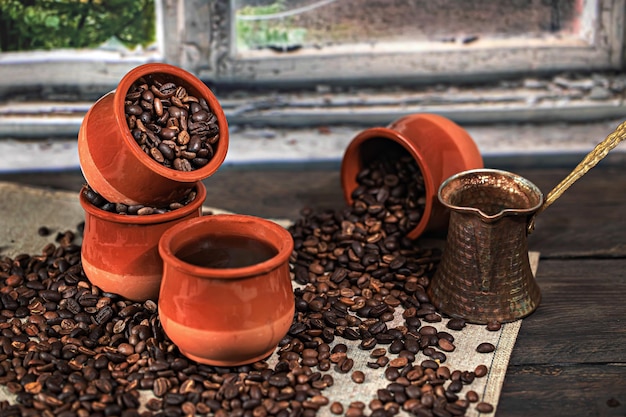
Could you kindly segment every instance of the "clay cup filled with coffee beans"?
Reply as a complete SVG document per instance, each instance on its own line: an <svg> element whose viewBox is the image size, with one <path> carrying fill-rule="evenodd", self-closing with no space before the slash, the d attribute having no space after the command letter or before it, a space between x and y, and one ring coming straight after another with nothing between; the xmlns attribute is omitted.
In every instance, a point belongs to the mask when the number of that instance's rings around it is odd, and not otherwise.
<svg viewBox="0 0 626 417"><path fill-rule="evenodd" d="M161 63L151 63L136 67L123 77L116 90L105 95L96 102L87 113L80 128L78 139L78 149L81 168L89 185L107 201L129 205L137 204L158 206L182 199L194 186L196 182L207 178L217 171L225 159L229 143L228 126L222 107L211 91L202 81L181 68Z"/></svg>

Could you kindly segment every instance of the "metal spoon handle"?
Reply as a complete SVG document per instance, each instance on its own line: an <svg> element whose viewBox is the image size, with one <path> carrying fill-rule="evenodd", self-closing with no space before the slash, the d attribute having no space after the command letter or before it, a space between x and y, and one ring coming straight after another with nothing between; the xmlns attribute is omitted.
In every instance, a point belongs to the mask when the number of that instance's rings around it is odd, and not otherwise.
<svg viewBox="0 0 626 417"><path fill-rule="evenodd" d="M528 230L531 233L534 229L534 218L552 204L576 181L591 169L611 151L615 147L626 138L626 122L623 122L590 152L585 157L573 170L573 171L548 193L542 205L537 211L529 223Z"/></svg>

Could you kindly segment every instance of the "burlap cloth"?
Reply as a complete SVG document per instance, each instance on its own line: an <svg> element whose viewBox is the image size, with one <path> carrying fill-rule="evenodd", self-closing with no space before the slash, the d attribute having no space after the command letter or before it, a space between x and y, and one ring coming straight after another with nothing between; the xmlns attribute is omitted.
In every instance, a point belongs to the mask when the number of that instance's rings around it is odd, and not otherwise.
<svg viewBox="0 0 626 417"><path fill-rule="evenodd" d="M48 242L53 242L56 233L74 229L85 218L76 193L47 191L35 188L22 187L7 183L0 183L0 243L1 255L12 257L20 253L38 254ZM440 323L432 324L437 328L451 333L455 338L456 351L448 353L445 364L450 370L473 371L480 363L489 366L489 374L482 378L476 378L472 384L464 387L464 392L470 389L476 391L484 402L491 403L496 409L509 360L521 325L521 320L504 325L498 332L491 332L481 325L469 325L461 331L445 329L446 319ZM344 374L332 371L335 384L323 392L332 401L342 402L345 410L352 401L361 401L367 404L376 397L377 390L386 386L390 382L385 379L383 368L375 370L367 367L365 363L374 361L369 357L370 352L358 349L358 342L340 340L349 346L348 356L354 360L353 370L362 370L366 376L363 384L356 384L351 379L351 372ZM475 348L482 342L492 343L496 348L494 352L485 354L477 353ZM530 260L533 273L538 269L539 254L531 251ZM53 232L44 238L37 233L40 226L47 226ZM12 397L4 387L0 385L0 399L8 399ZM217 208L205 207L204 211L217 214L225 212ZM467 411L467 416L476 416L480 414L471 406ZM320 411L319 415L330 415L329 409L325 408ZM427 358L420 353L416 359L416 363ZM287 227L288 221L274 220ZM270 364L276 360L275 355L269 359Z"/></svg>

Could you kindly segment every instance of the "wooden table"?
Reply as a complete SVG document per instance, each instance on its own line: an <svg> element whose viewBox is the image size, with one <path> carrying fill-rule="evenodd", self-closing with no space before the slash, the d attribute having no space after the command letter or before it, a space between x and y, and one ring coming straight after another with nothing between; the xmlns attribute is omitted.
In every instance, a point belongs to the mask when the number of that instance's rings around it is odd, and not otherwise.
<svg viewBox="0 0 626 417"><path fill-rule="evenodd" d="M602 162L571 187L560 199L537 218L535 233L529 236L530 251L540 251L541 257L537 277L543 296L541 305L536 312L524 320L510 362L497 412L497 416L626 416L626 269L626 165L619 163ZM208 191L206 204L235 212L275 218L297 219L300 209L306 206L337 208L344 207L337 164L325 166L268 166L243 169L225 167L205 181ZM77 191L84 181L79 171L53 174L0 175L0 180ZM486 160L486 166L513 170L533 182L546 193L570 172L573 166L519 167L497 166L497 161Z"/></svg>

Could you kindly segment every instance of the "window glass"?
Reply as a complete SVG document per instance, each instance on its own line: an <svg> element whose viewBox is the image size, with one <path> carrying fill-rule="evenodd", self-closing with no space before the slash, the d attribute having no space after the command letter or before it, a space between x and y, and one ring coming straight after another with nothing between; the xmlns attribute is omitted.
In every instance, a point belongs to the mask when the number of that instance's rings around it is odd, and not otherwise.
<svg viewBox="0 0 626 417"><path fill-rule="evenodd" d="M263 49L288 52L304 48L323 49L352 44L403 43L430 42L467 44L483 38L505 39L510 38L535 38L572 35L579 29L577 21L582 11L575 9L580 2L575 0L498 0L492 1L474 0L346 0L234 0L238 52Z"/></svg>

